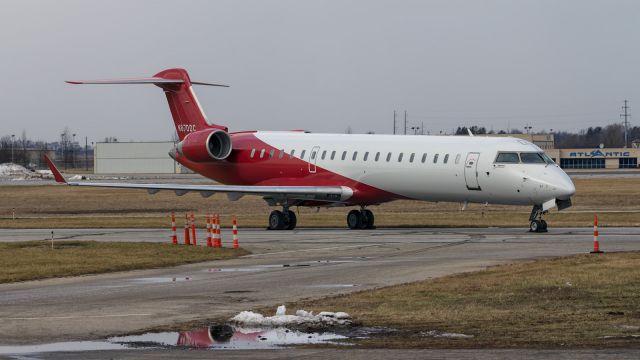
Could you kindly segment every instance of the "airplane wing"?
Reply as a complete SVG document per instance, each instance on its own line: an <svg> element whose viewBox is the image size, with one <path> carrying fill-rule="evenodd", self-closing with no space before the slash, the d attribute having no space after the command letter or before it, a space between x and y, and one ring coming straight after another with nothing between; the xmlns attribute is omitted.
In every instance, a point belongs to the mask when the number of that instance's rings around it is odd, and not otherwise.
<svg viewBox="0 0 640 360"><path fill-rule="evenodd" d="M106 182L68 182L47 155L43 155L53 175L56 182L72 186L81 186L115 188L134 189L146 189L149 194L154 194L162 190L174 191L177 196L181 196L189 192L197 192L204 197L208 197L216 193L226 193L230 200L237 200L244 195L255 195L272 198L281 199L304 200L311 200L327 202L343 202L352 196L353 192L351 188L342 186L262 186L240 185L203 185L169 184L128 183Z"/></svg>

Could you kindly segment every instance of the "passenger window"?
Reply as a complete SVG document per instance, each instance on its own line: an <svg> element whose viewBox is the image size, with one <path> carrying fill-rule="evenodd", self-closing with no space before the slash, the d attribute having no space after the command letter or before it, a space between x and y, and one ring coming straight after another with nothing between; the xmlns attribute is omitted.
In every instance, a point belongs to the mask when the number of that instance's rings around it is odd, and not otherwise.
<svg viewBox="0 0 640 360"><path fill-rule="evenodd" d="M332 151L331 156L331 158L329 159L334 160L336 153L336 151Z"/></svg>
<svg viewBox="0 0 640 360"><path fill-rule="evenodd" d="M292 149L289 157L292 158L294 157L295 152L296 151Z"/></svg>
<svg viewBox="0 0 640 360"><path fill-rule="evenodd" d="M401 162L403 158L403 153L400 153L398 157L398 162Z"/></svg>
<svg viewBox="0 0 640 360"><path fill-rule="evenodd" d="M461 157L461 154L457 154L455 160L455 164L459 164L459 161Z"/></svg>
<svg viewBox="0 0 640 360"><path fill-rule="evenodd" d="M342 155L342 158L340 159L345 160L346 159L347 151L344 151Z"/></svg>
<svg viewBox="0 0 640 360"><path fill-rule="evenodd" d="M422 157L422 158L421 162L424 163L426 162L427 157L427 153L424 153Z"/></svg>
<svg viewBox="0 0 640 360"><path fill-rule="evenodd" d="M370 152L365 152L363 159L363 161L367 161L369 153Z"/></svg>
<svg viewBox="0 0 640 360"><path fill-rule="evenodd" d="M518 158L518 153L499 153L496 158L496 163L519 163L520 161L519 156ZM525 156L524 152L522 155ZM524 158L523 161L524 163Z"/></svg>
<svg viewBox="0 0 640 360"><path fill-rule="evenodd" d="M304 158L306 151L307 150L302 150L300 157L301 159L305 159Z"/></svg>
<svg viewBox="0 0 640 360"><path fill-rule="evenodd" d="M260 156L260 158L263 158L264 157L265 149L261 149Z"/></svg>
<svg viewBox="0 0 640 360"><path fill-rule="evenodd" d="M435 154L433 159L433 163L437 163L439 155L440 154Z"/></svg>
<svg viewBox="0 0 640 360"><path fill-rule="evenodd" d="M284 153L285 153L284 149L281 149L279 153L279 154L278 158L281 159L284 157Z"/></svg>
<svg viewBox="0 0 640 360"><path fill-rule="evenodd" d="M255 154L256 149L254 148L253 148L250 154L250 158L253 158Z"/></svg>
<svg viewBox="0 0 640 360"><path fill-rule="evenodd" d="M380 153L381 152L377 152L375 156L375 160L376 162L379 161Z"/></svg>
<svg viewBox="0 0 640 360"><path fill-rule="evenodd" d="M386 161L389 162L391 158L392 154L393 153L389 152L386 158Z"/></svg>
<svg viewBox="0 0 640 360"><path fill-rule="evenodd" d="M444 156L443 163L446 164L448 163L449 155L450 154L447 154Z"/></svg>
<svg viewBox="0 0 640 360"><path fill-rule="evenodd" d="M322 153L321 158L323 160L325 159L327 151L325 149Z"/></svg>
<svg viewBox="0 0 640 360"><path fill-rule="evenodd" d="M357 152L358 154L357 150L356 153L355 151L352 157L352 160L355 161L357 157Z"/></svg>
<svg viewBox="0 0 640 360"><path fill-rule="evenodd" d="M529 163L546 164L546 162L542 155L538 153L520 153L520 156L523 163Z"/></svg>
<svg viewBox="0 0 640 360"><path fill-rule="evenodd" d="M316 158L316 151L312 151L310 159L313 160L317 159Z"/></svg>
<svg viewBox="0 0 640 360"><path fill-rule="evenodd" d="M415 157L415 153L411 153L409 161L411 163L413 163Z"/></svg>
<svg viewBox="0 0 640 360"><path fill-rule="evenodd" d="M270 160L272 157L273 159L274 152L275 154L275 149L271 149L269 155Z"/></svg>

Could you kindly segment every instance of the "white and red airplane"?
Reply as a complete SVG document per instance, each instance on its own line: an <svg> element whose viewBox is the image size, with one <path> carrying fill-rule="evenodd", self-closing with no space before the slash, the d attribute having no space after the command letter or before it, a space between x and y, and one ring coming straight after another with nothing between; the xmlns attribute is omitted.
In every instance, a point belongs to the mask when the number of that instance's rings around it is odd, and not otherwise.
<svg viewBox="0 0 640 360"><path fill-rule="evenodd" d="M206 177L226 185L197 185L122 183L67 182L49 159L47 160L57 182L75 186L147 189L151 195L163 190L172 190L179 196L198 191L204 198L216 193L226 193L232 202L246 195L261 195L270 206L281 206L283 210L272 210L268 221L270 230L295 229L297 216L289 209L293 206L325 207L358 206L359 210L351 210L346 217L350 229L365 229L374 227L374 214L366 207L400 199L432 201L489 203L533 206L530 218L530 230L536 232L546 231L547 225L542 216L555 206L560 210L570 206L575 187L566 173L536 145L522 139L472 136L404 136L361 134L318 134L301 131L253 131L229 132L226 126L209 123L192 89L192 85L226 86L192 81L185 69L166 69L149 78L109 80L67 81L72 84L154 84L164 90L180 141L169 155L182 165Z"/></svg>

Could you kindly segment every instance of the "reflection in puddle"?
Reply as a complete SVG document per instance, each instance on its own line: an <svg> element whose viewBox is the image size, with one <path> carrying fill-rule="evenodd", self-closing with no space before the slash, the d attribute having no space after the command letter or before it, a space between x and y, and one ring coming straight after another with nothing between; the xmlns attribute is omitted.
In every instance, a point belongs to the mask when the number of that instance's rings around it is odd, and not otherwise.
<svg viewBox="0 0 640 360"><path fill-rule="evenodd" d="M196 330L177 333L155 333L132 336L110 338L108 341L134 347L141 345L145 347L153 346L172 347L190 347L220 349L264 349L290 345L327 343L335 340L346 339L346 336L329 333L308 333L282 328L270 328L266 329L233 327L229 325L217 325Z"/></svg>
<svg viewBox="0 0 640 360"><path fill-rule="evenodd" d="M359 286L356 284L319 284L315 285L308 285L308 287L319 288L343 288L354 287Z"/></svg>
<svg viewBox="0 0 640 360"><path fill-rule="evenodd" d="M90 341L68 342L34 345L8 346L0 346L0 355L39 353L67 351L117 350L132 349L165 348L177 348L234 349L267 349L293 345L329 343L347 338L347 336L323 332L308 333L284 328L245 328L226 325L211 326L192 331L151 333L139 335L112 337L104 341Z"/></svg>

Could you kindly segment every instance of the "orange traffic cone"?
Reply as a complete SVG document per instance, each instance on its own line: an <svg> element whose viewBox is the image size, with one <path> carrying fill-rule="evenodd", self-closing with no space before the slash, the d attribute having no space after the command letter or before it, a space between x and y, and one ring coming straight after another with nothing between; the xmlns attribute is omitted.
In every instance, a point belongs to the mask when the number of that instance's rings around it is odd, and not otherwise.
<svg viewBox="0 0 640 360"><path fill-rule="evenodd" d="M238 235L237 224L237 219L235 215L233 215L232 222L233 227L232 230L233 236L233 240L232 245L234 249L238 249L239 247Z"/></svg>
<svg viewBox="0 0 640 360"><path fill-rule="evenodd" d="M192 245L194 246L198 245L196 243L196 234L195 221L195 217L193 211L191 214L191 221L192 239Z"/></svg>
<svg viewBox="0 0 640 360"><path fill-rule="evenodd" d="M598 236L599 236L598 229L598 222L597 215L598 214L594 215L594 234L593 251L590 252L593 254L597 254L602 253L604 252L600 250Z"/></svg>
<svg viewBox="0 0 640 360"><path fill-rule="evenodd" d="M212 227L211 220L208 214L206 216L206 224L207 242L207 247L212 247L212 242L211 233Z"/></svg>
<svg viewBox="0 0 640 360"><path fill-rule="evenodd" d="M185 214L185 226L184 231L185 235L184 240L184 245L190 245L189 225L189 223L188 214Z"/></svg>
<svg viewBox="0 0 640 360"><path fill-rule="evenodd" d="M171 216L172 228L172 235L171 237L173 246L174 245L178 245L178 241L177 237L175 219L175 214L172 210Z"/></svg>
<svg viewBox="0 0 640 360"><path fill-rule="evenodd" d="M221 236L221 228L220 215L218 214L215 215L216 231L216 237L214 245L216 248L220 248L222 247Z"/></svg>

